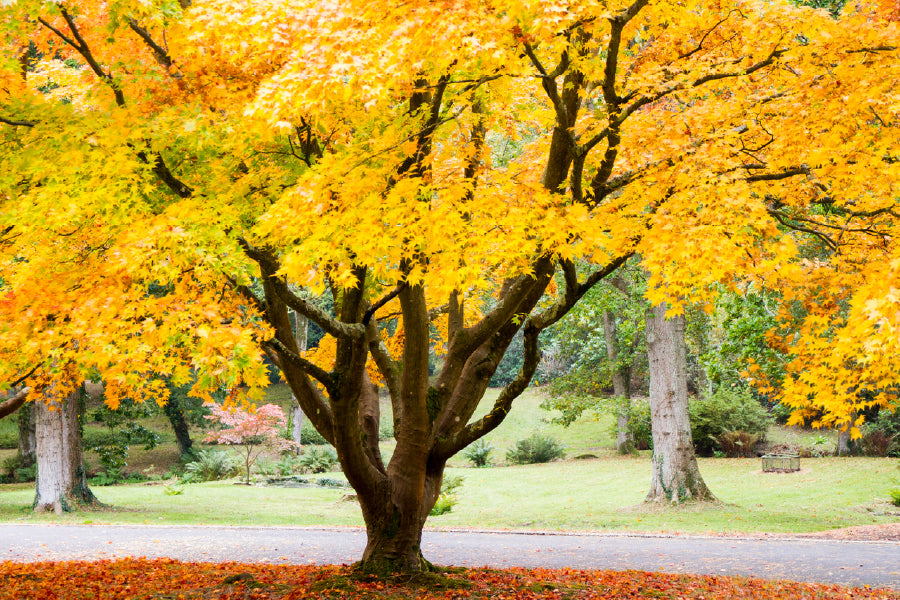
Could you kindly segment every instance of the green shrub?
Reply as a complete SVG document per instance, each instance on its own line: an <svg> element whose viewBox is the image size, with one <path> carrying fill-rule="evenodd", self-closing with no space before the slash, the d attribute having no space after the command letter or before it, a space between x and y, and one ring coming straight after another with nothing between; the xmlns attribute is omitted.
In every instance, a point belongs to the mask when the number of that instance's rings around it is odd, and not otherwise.
<svg viewBox="0 0 900 600"><path fill-rule="evenodd" d="M185 468L185 474L182 479L186 482L222 480L236 475L239 469L231 455L224 450L204 449L196 452L197 460L187 464Z"/></svg>
<svg viewBox="0 0 900 600"><path fill-rule="evenodd" d="M334 449L330 446L312 446L304 449L298 461L304 472L315 473L319 473L330 472L338 461L337 455Z"/></svg>
<svg viewBox="0 0 900 600"><path fill-rule="evenodd" d="M489 459L494 447L481 438L467 447L463 453L464 457L471 462L474 467L486 467L490 465Z"/></svg>
<svg viewBox="0 0 900 600"><path fill-rule="evenodd" d="M23 465L19 456L13 455L3 460L2 465L0 465L0 483L21 483L35 480L37 467L35 463L27 465Z"/></svg>
<svg viewBox="0 0 900 600"><path fill-rule="evenodd" d="M326 439L314 429L308 419L303 422L301 429L300 443L303 445L327 445L328 443Z"/></svg>
<svg viewBox="0 0 900 600"><path fill-rule="evenodd" d="M648 402L643 401L633 400L631 408L631 416L628 427L631 433L635 449L638 450L645 450L652 449L652 440L650 406ZM613 428L617 426L614 423Z"/></svg>
<svg viewBox="0 0 900 600"><path fill-rule="evenodd" d="M544 463L549 462L555 459L564 457L565 453L564 447L559 441L554 438L536 433L527 438L517 441L515 448L507 451L506 457L507 461L513 464L527 464Z"/></svg>
<svg viewBox="0 0 900 600"><path fill-rule="evenodd" d="M889 456L900 456L900 408L892 412L885 408L882 408L874 419L867 423L865 428L867 432L879 431L887 437L893 438L893 443L890 445L886 455Z"/></svg>
<svg viewBox="0 0 900 600"><path fill-rule="evenodd" d="M895 506L900 507L900 487L896 488L889 489L889 494L891 498L891 503Z"/></svg>
<svg viewBox="0 0 900 600"><path fill-rule="evenodd" d="M438 516L450 512L457 501L456 491L462 484L465 479L461 476L445 476L442 481L441 490L440 494L429 514L431 516Z"/></svg>
<svg viewBox="0 0 900 600"><path fill-rule="evenodd" d="M394 439L394 429L392 421L383 420L380 424L379 429L379 441L386 441Z"/></svg>
<svg viewBox="0 0 900 600"><path fill-rule="evenodd" d="M315 481L316 485L324 487L339 488L344 488L349 487L349 484L343 481L330 478L323 477Z"/></svg>
<svg viewBox="0 0 900 600"><path fill-rule="evenodd" d="M279 476L286 477L292 475L299 467L298 458L294 455L290 454L286 454L282 456L280 461L275 466Z"/></svg>
<svg viewBox="0 0 900 600"><path fill-rule="evenodd" d="M87 430L82 441L84 449L96 451L106 476L94 485L110 485L125 478L124 469L127 465L129 449L133 444L143 444L146 450L155 448L161 441L159 434L139 424L137 420L151 415L151 406L125 399L115 411L104 405L92 412L93 420L105 426L105 431Z"/></svg>
<svg viewBox="0 0 900 600"><path fill-rule="evenodd" d="M17 431L11 431L8 430L4 431L0 431L0 449L16 449L18 446L18 435Z"/></svg>
<svg viewBox="0 0 900 600"><path fill-rule="evenodd" d="M273 477L281 474L278 466L270 461L264 459L262 460L258 460L254 466L254 469L256 473L264 477Z"/></svg>
<svg viewBox="0 0 900 600"><path fill-rule="evenodd" d="M745 389L721 388L710 397L694 401L689 404L690 421L694 445L697 453L704 456L712 456L715 450L724 450L721 446L719 438L727 432L741 431L757 436L758 441L764 441L767 430L772 420L765 408Z"/></svg>

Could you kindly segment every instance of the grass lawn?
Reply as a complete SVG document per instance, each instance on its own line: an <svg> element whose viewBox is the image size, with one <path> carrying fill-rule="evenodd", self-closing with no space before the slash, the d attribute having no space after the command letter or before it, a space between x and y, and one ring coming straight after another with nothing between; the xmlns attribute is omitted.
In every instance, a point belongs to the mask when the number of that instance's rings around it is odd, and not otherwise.
<svg viewBox="0 0 900 600"><path fill-rule="evenodd" d="M791 533L900 521L900 509L888 504L888 490L900 480L897 459L815 457L801 460L802 471L791 474L761 473L759 459L700 459L701 474L720 502L671 508L642 504L650 482L649 452L629 458L614 454L610 418L584 417L568 428L547 423L551 415L538 407L542 399L538 391L530 389L517 403L506 420L486 438L495 447L490 468L475 469L460 455L451 460L448 474L464 477L453 511L429 520L431 528L527 529L712 533L757 531ZM242 525L362 526L361 514L349 488L291 488L237 485L232 480L185 486L182 494L171 494L171 481L93 488L97 496L111 508L78 512L61 516L32 514L33 484L0 485L0 522L149 523ZM507 449L536 430L563 440L570 457L591 453L599 458L583 460L569 459L542 465L502 466ZM178 459L172 442L168 441L152 451L132 448L129 463L132 470L161 474ZM773 433L781 440L815 439L820 435L779 429ZM269 399L284 403L288 396L280 386L274 386ZM487 412L496 392L487 397L479 411ZM389 457L394 442L383 442L382 451ZM340 472L322 475L342 480ZM16 451L1 450L0 459Z"/></svg>

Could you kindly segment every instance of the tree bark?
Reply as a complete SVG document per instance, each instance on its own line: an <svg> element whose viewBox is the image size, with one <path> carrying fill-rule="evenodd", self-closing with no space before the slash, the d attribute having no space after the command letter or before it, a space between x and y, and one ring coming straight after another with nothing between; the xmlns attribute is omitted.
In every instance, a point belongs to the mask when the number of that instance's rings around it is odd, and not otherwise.
<svg viewBox="0 0 900 600"><path fill-rule="evenodd" d="M33 507L36 512L52 510L58 514L73 510L80 504L92 504L97 502L87 483L84 467L81 431L78 420L80 388L76 389L63 397L36 400L36 440L37 470L36 493Z"/></svg>
<svg viewBox="0 0 900 600"><path fill-rule="evenodd" d="M185 418L183 409L178 400L171 396L164 406L163 410L169 421L173 429L181 456L191 452L193 443L189 432L189 428Z"/></svg>
<svg viewBox="0 0 900 600"><path fill-rule="evenodd" d="M675 504L692 500L710 500L714 499L701 477L693 448L688 409L686 353L684 338L685 325L683 315L673 316L666 320L666 304L659 304L646 312L646 331L650 372L650 400L653 447L652 464L652 479L647 501L669 502Z"/></svg>
<svg viewBox="0 0 900 600"><path fill-rule="evenodd" d="M607 311L603 311L601 316L608 360L610 365L614 394L617 408L617 429L616 449L619 454L627 454L635 451L633 437L630 429L631 409L631 391L630 386L631 372L629 367L622 368L618 365L617 330L615 317Z"/></svg>

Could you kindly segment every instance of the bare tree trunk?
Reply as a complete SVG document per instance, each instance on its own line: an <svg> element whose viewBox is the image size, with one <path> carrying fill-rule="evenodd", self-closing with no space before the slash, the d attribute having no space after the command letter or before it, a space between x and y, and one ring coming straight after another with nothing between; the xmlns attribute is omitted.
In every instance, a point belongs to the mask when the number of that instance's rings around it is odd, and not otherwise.
<svg viewBox="0 0 900 600"><path fill-rule="evenodd" d="M296 443L296 453L299 455L302 451L302 429L304 418L304 414L299 401L295 394L292 391L292 412L291 416L292 428L292 438ZM304 316L292 311L294 318L294 335L298 350L302 353L307 350L308 342L308 318Z"/></svg>
<svg viewBox="0 0 900 600"><path fill-rule="evenodd" d="M38 512L53 510L58 514L73 510L77 504L91 504L97 502L87 484L84 468L81 433L78 419L80 387L66 396L52 399L50 403L43 400L36 400L36 443L37 465L36 495L33 508Z"/></svg>
<svg viewBox="0 0 900 600"><path fill-rule="evenodd" d="M635 451L634 443L630 428L631 410L630 368L620 368L618 364L618 352L616 344L617 334L617 329L614 316L607 311L603 311L601 315L608 360L610 364L614 394L617 401L617 429L616 449L619 454L627 454Z"/></svg>
<svg viewBox="0 0 900 600"><path fill-rule="evenodd" d="M646 322L646 331L650 372L650 394L651 424L653 444L651 487L646 500L676 503L692 500L709 500L714 499L701 477L693 448L688 411L686 357L684 337L684 316L680 315L666 319L666 304L660 304L647 311Z"/></svg>

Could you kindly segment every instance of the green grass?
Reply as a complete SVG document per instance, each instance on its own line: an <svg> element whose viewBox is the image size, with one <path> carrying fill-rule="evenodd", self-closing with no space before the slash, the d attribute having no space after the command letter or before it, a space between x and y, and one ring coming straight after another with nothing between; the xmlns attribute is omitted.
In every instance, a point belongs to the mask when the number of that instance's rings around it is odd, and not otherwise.
<svg viewBox="0 0 900 600"><path fill-rule="evenodd" d="M514 447L517 441L537 432L559 439L566 446L566 457L574 457L584 454L593 454L597 456L614 456L614 435L612 431L613 419L611 415L604 415L598 418L586 414L566 428L549 422L558 413L545 411L539 407L545 396L539 389L529 388L514 403L510 412L501 424L484 438L495 447L490 457L493 464L505 462L506 451ZM498 389L490 389L475 414L476 418L487 413L491 408L499 393ZM468 461L460 454L450 460L451 466L468 466Z"/></svg>
<svg viewBox="0 0 900 600"><path fill-rule="evenodd" d="M701 474L721 502L666 509L641 503L650 483L649 457L644 456L561 462L517 467L451 468L448 473L465 477L452 512L429 520L432 527L456 528L581 530L712 533L741 531L804 532L857 525L900 521L900 512L888 505L887 490L897 473L895 459L849 458L802 459L802 471L794 474L762 474L758 459L700 459ZM143 484L95 488L96 495L115 509L82 512L66 515L35 515L29 510L33 494L33 484L0 485L0 522L139 523L325 526L363 525L357 503L342 498L353 492L348 489L245 487L227 481L186 486L183 495L166 495L164 486Z"/></svg>
<svg viewBox="0 0 900 600"><path fill-rule="evenodd" d="M792 474L761 473L759 459L700 459L701 474L720 502L671 509L642 503L650 482L649 454L620 458L612 449L611 417L584 417L568 428L547 423L552 415L538 407L542 399L537 390L530 390L517 401L508 417L487 439L495 448L491 461L502 464L506 450L535 431L556 437L567 445L569 458L590 452L601 458L589 460L569 460L541 465L472 469L460 454L452 460L447 473L465 478L452 512L429 519L429 526L446 528L529 529L712 533L761 531L783 533L797 533L857 525L900 521L900 511L889 504L888 492L900 475L897 459L849 458L801 459L802 471ZM33 484L0 485L0 522L153 523L188 524L330 526L362 525L358 504L344 498L352 493L351 489L244 487L230 481L188 485L182 495L169 495L161 483L93 488L99 499L114 508L58 516L32 514ZM178 459L173 442L169 442L151 451L132 448L129 468L159 474ZM820 433L798 433L793 430L774 429L772 435L778 441L812 442ZM282 386L273 386L268 400L286 404L289 396ZM491 391L477 414L486 413L496 397L496 391ZM392 451L393 441L381 444L386 460ZM0 459L16 451L0 450ZM340 473L325 476L341 479Z"/></svg>

